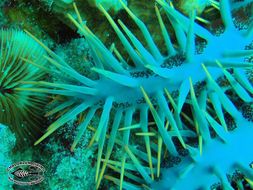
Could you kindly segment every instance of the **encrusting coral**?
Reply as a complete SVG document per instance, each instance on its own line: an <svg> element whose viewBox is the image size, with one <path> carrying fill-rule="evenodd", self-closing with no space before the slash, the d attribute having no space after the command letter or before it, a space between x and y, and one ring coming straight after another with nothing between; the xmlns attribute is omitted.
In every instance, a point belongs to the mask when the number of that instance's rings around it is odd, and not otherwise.
<svg viewBox="0 0 253 190"><path fill-rule="evenodd" d="M16 139L14 134L12 133L8 127L0 123L0 137L1 141L0 148L0 181L1 181L0 185L0 189L6 189L10 190L14 188L12 188L12 184L8 179L8 174L6 170L11 164L12 162L12 151L15 146Z"/></svg>
<svg viewBox="0 0 253 190"><path fill-rule="evenodd" d="M191 189L205 188L220 180L223 188L233 189L226 176L227 173L239 170L245 178L238 182L239 187L243 180L252 185L253 175L248 162L252 160L252 153L247 151L251 146L252 122L244 120L236 102L238 100L248 103L252 103L253 88L248 76L253 64L244 60L252 56L253 50L245 49L252 41L253 27L249 27L245 30L239 30L234 26L229 0L221 0L218 6L224 26L224 32L214 34L196 22L196 9L192 9L189 13L189 18L177 11L174 7L172 2L158 0L155 9L161 30L161 34L165 42L167 54L163 56L154 42L151 35L143 22L121 1L121 5L139 28L146 41L146 48L120 19L117 25L102 5L97 5L108 20L118 36L135 66L130 66L114 45L109 49L99 40L83 22L75 4L76 19L68 13L69 18L88 42L91 50L95 65L90 71L97 73L98 79L93 80L79 73L70 66L29 32L26 32L33 37L49 54L45 58L54 68L58 72L68 74L69 81L53 83L42 81L29 83L38 86L30 91L37 91L64 96L67 100L51 110L47 115L61 113L59 118L50 125L46 132L35 144L37 145L59 128L71 120L81 115L79 121L78 132L71 148L73 152L87 128L95 133L88 146L98 145L95 182L98 189L103 178L111 181L118 185L120 189L142 189L150 186L154 189L184 189L186 185ZM179 156L179 151L184 150L190 153L179 165L162 172L162 180L155 184L154 179L160 177L162 157L166 154L170 156ZM236 142L240 142L240 138L247 138L243 144L246 149L230 156L236 156L225 166L218 162L213 154L226 154L227 149L234 151ZM175 32L176 42L172 41L165 27L161 12L165 13L172 25ZM112 154L114 147L120 147L122 151L122 156L120 160L115 160ZM97 127L89 125L95 113L100 115L100 120ZM197 51L199 37L207 43L202 53ZM231 132L227 116L237 125L237 129ZM200 181L193 180L190 175L185 178L189 171L194 171ZM197 147L192 147L191 138L197 140ZM209 181L205 179L205 175L214 175ZM167 181L172 172L175 180ZM222 85L225 80L226 86ZM218 146L217 150L212 148Z"/></svg>
<svg viewBox="0 0 253 190"><path fill-rule="evenodd" d="M69 151L68 145L66 145L70 138L75 137L70 133L76 125L69 121L65 128L58 130L56 135L52 138L48 144L42 147L44 152L45 157L38 163L42 163L48 171L45 174L45 181L40 185L44 185L40 189L46 189L57 190L64 189L73 190L78 189L93 190L95 185L94 177L95 175L95 169L92 164L96 156L94 153L95 149L86 149L84 148L89 142L90 137L93 132L89 132L84 135L81 143L74 153ZM47 158L47 155L50 155L50 159Z"/></svg>

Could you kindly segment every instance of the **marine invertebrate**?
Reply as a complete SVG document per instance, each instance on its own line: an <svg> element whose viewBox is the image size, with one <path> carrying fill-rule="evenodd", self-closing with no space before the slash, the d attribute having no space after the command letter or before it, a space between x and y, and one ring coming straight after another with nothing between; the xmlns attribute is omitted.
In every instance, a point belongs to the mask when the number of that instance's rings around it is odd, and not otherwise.
<svg viewBox="0 0 253 190"><path fill-rule="evenodd" d="M217 1L209 0L190 0L188 1L181 1L181 6L184 11L188 14L194 10L199 14L200 13L204 11L202 10L204 10L206 6L210 6L211 5L217 8L219 7L219 3Z"/></svg>
<svg viewBox="0 0 253 190"><path fill-rule="evenodd" d="M0 34L1 43L0 62L0 122L9 126L16 136L18 144L19 143L29 142L30 140L34 141L42 132L41 125L42 127L42 120L43 106L45 103L46 98L44 94L39 94L31 92L28 90L34 86L30 84L25 84L25 81L29 81L42 80L46 73L37 67L42 67L45 62L42 58L45 53L44 49L40 47L37 43L22 31L14 30L7 30L1 29ZM32 63L30 65L26 62ZM40 66L35 67L37 64Z"/></svg>
<svg viewBox="0 0 253 190"><path fill-rule="evenodd" d="M122 9L122 4L117 0L87 0L91 3L90 4L94 5L98 5L100 4L107 10L112 9L117 12L118 11L121 9ZM126 5L127 3L127 1L125 0L123 0Z"/></svg>
<svg viewBox="0 0 253 190"><path fill-rule="evenodd" d="M242 115L238 110L231 94L236 94L236 98L246 102L252 102L253 89L245 70L252 67L252 63L244 62L245 58L252 55L252 50L246 50L245 46L252 42L252 27L245 31L238 31L234 26L228 0L220 0L221 17L225 28L223 33L218 35L213 34L205 28L195 22L196 10L192 10L188 18L177 11L169 4L162 0L157 0L156 12L167 49L167 55L162 55L153 40L151 35L143 22L133 14L129 8L121 1L123 7L139 28L147 43L147 48L143 45L121 20L118 20L121 30L101 4L99 7L111 24L135 66L128 65L114 46L109 51L84 23L75 5L77 21L71 15L67 15L87 40L93 53L95 65L91 70L98 74L99 79L92 80L80 74L69 66L42 43L28 32L32 37L46 49L49 55L45 58L54 66L76 81L68 84L62 83L37 82L41 91L66 96L68 100L48 113L49 116L63 110L61 117L51 124L46 133L34 144L38 144L60 127L83 112L85 116L80 122L78 134L71 148L73 151L87 127L95 132L91 140L90 146L97 142L98 148L96 171L96 183L98 188L103 177L126 189L139 189L144 188L153 183L155 177L160 177L161 155L165 153L162 147L163 143L170 155L178 156L178 149L185 149L190 152L189 159L196 160L198 154L202 155L208 146L220 141L227 141L228 125L225 118L224 112L230 115L236 123L252 125L252 122L247 123L242 119ZM177 42L172 43L161 16L160 11L164 11L172 24L176 34ZM112 151L115 146L121 147L123 153L120 161L112 160ZM229 187L224 175L226 167L215 170L224 187ZM101 114L99 125L95 128L88 126L92 118L97 111ZM197 37L205 40L207 44L202 53L195 52L198 42ZM251 170L239 166L240 171L246 175L248 181L252 180ZM190 145L190 137L198 140L198 150ZM104 175L106 168L111 169L117 176ZM198 166L196 161L184 169L191 169ZM219 82L223 77L228 85L222 86ZM150 123L149 113L151 113L155 124ZM166 187L173 188L174 182L169 182ZM234 141L223 146L234 146ZM172 95L174 91L178 91L178 96ZM108 123L113 116L112 126ZM229 43L233 38L233 44ZM239 128L245 129L239 124ZM175 48L174 43L179 47ZM135 115L140 115L136 119ZM121 123L125 127L120 127Z"/></svg>
<svg viewBox="0 0 253 190"><path fill-rule="evenodd" d="M72 6L73 0L41 0L42 4L46 5L48 9L53 9L54 12L61 13L68 10L70 6L71 8Z"/></svg>
<svg viewBox="0 0 253 190"><path fill-rule="evenodd" d="M208 189L218 182L220 182L219 186L223 189L233 190L234 189L248 189L252 188L252 181L253 177L252 168L250 165L252 162L252 154L249 150L252 143L252 123L246 121L246 120L242 118L237 121L237 128L233 131L224 134L222 141L216 138L212 140L203 146L201 155L196 148L191 150L191 154L183 159L182 157L182 162L178 165L172 168L164 169L163 174L164 178L160 181L152 185L153 189L172 189L183 190L187 186L191 189ZM240 177L234 179L226 177L237 172L240 173ZM197 181L192 179L202 179ZM237 150L240 150L239 155ZM232 187L232 182L234 183ZM219 187L214 187L214 189ZM248 184L244 184L248 182Z"/></svg>

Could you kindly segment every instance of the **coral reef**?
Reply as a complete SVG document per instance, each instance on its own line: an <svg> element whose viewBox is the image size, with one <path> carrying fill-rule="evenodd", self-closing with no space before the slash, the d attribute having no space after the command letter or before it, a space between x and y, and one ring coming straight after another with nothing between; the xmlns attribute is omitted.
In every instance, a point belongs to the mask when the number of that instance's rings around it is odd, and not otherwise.
<svg viewBox="0 0 253 190"><path fill-rule="evenodd" d="M65 128L63 128L57 132L56 136L53 137L44 149L48 154L52 155L49 161L47 157L45 157L40 161L48 170L45 176L45 182L43 186L46 190L49 186L53 190L57 190L66 189L70 190L81 189L90 190L94 189L95 183L94 179L95 175L95 169L93 166L93 161L95 158L94 149L86 149L87 146L91 137L91 132L84 135L81 143L74 153L69 152L69 145L65 142L67 142L75 136L71 132L73 127L77 127L73 122L68 122Z"/></svg>
<svg viewBox="0 0 253 190"><path fill-rule="evenodd" d="M33 188L42 189L121 189L134 190L147 189L162 190L173 189L177 190L216 189L253 189L253 178L252 167L253 155L250 150L253 142L252 138L253 114L252 110L253 80L252 62L253 52L252 1L206 0L168 1L164 0L117 1L79 0L43 0L37 1L17 0L1 4L7 17L0 26L14 26L25 28L26 34L16 30L2 30L1 35L0 92L0 121L10 127L17 137L17 141L37 140L34 147L12 151L15 139L6 127L0 126L0 140L8 138L0 147L0 160L1 168L21 160L30 160L42 164L46 169L45 180ZM38 139L43 121L41 116L45 110L49 127L42 136ZM5 179L4 188L12 189L12 185ZM53 100L44 108L48 95ZM14 184L13 189L23 188Z"/></svg>
<svg viewBox="0 0 253 190"><path fill-rule="evenodd" d="M15 135L11 132L9 128L0 123L0 138L2 142L0 145L0 181L1 181L0 185L0 189L6 190L5 189L11 190L12 189L12 184L8 179L8 175L6 171L6 167L7 168L11 165L12 161L12 149L14 148L16 140Z"/></svg>
<svg viewBox="0 0 253 190"><path fill-rule="evenodd" d="M6 19L3 13L4 12L0 12L0 20L1 18L0 26L4 25L6 23ZM3 9L7 2L8 1L4 0L0 2L0 6L2 10Z"/></svg>
<svg viewBox="0 0 253 190"><path fill-rule="evenodd" d="M95 74L89 71L90 68L93 67L94 63L93 62L92 53L87 42L84 38L77 38L79 39L74 39L69 42L69 43L58 46L55 51L57 55L58 55L67 63L73 68L83 75L87 76L90 78L94 79L96 78ZM60 79L57 80L61 80L61 77Z"/></svg>
<svg viewBox="0 0 253 190"><path fill-rule="evenodd" d="M223 166L214 159L207 161L211 154L222 151L224 147L234 148L238 138L251 131L252 122L245 122L236 102L240 100L247 103L252 103L252 97L253 89L247 74L253 64L246 61L248 57L252 55L252 50L245 49L252 41L252 28L245 30L238 30L234 25L229 0L220 0L219 8L224 28L212 33L196 22L196 10L194 6L190 12L188 18L176 10L172 4L161 0L157 0L156 12L164 41L166 45L167 55L162 55L153 40L151 35L143 22L120 0L121 4L137 26L138 26L146 41L147 47L145 47L122 21L118 20L121 30L101 4L98 6L100 10L107 18L131 58L132 66L121 55L117 48L113 46L108 50L84 23L75 5L76 17L68 14L69 18L88 42L91 50L95 66L90 69L97 74L98 79L93 80L79 73L49 49L45 48L49 55L45 57L55 69L69 75L69 81L55 83L45 82L37 82L38 87L43 91L64 96L66 100L61 104L50 111L50 115L60 112L60 117L50 125L47 131L35 144L37 145L63 125L81 115L78 124L78 132L71 147L72 152L76 147L82 136L87 129L95 132L88 146L90 147L96 143L98 148L95 179L97 188L99 188L102 178L112 181L122 189L143 189L150 185L155 189L177 188L177 182L182 178L187 180L179 183L183 188L189 183L192 189L202 187L202 183L192 180L191 176L187 178L180 177L188 174L187 171L196 171L195 177L201 177L201 171L209 170L204 173L217 175L203 186L207 187L220 180L223 188L232 188L225 174L238 169L244 175L247 182L251 184L252 172L248 165L252 155L247 151L250 143L248 135L244 145L246 151L241 150L237 162L233 159ZM161 155L178 156L183 149L189 153L177 167L183 167L182 171L176 167L167 170L174 174L176 179L168 183L154 183L154 177L160 177ZM174 29L177 42L171 40L160 13L161 11L165 12ZM97 127L88 127L95 114L100 114L100 120ZM116 160L112 152L120 147L122 152L120 160ZM231 128L227 115L237 125L237 129L231 132L227 131ZM207 43L201 52L195 50L200 46L201 39ZM166 180L171 175L165 170L162 177ZM46 46L31 34L26 32L44 47ZM197 147L193 147L190 139L197 141ZM149 113L153 116L153 120L149 118ZM217 145L221 149L213 149ZM167 149L162 148L163 143ZM229 43L232 38L234 43ZM107 169L108 174L104 174Z"/></svg>
<svg viewBox="0 0 253 190"><path fill-rule="evenodd" d="M10 0L3 4L3 5L1 13L3 14L3 23L1 23L1 27L7 28L20 29L27 28L38 36L45 41L46 44L50 47L52 47L53 41L52 39L55 39L59 32L59 28L58 30L60 24L54 19L52 19L52 14L49 14L39 7L37 2L34 3L34 2L26 0ZM49 23L48 22L49 18L53 22ZM63 26L61 22L61 26L63 29Z"/></svg>

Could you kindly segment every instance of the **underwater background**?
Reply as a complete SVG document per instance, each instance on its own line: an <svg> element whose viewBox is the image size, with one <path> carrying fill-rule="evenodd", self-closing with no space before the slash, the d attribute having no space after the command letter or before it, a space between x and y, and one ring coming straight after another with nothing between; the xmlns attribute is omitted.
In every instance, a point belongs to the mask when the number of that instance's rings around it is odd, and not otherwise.
<svg viewBox="0 0 253 190"><path fill-rule="evenodd" d="M253 69L253 0L229 0L0 0L0 26L0 142L0 190L9 190L13 189L92 190L96 189L107 190L119 189L134 190L194 190L205 189L244 190L253 189ZM14 173L10 173L7 168L21 161L31 161L44 166L43 180L37 184L18 184L17 181L35 180L37 175L21 167ZM16 182L10 181L10 175Z"/></svg>

